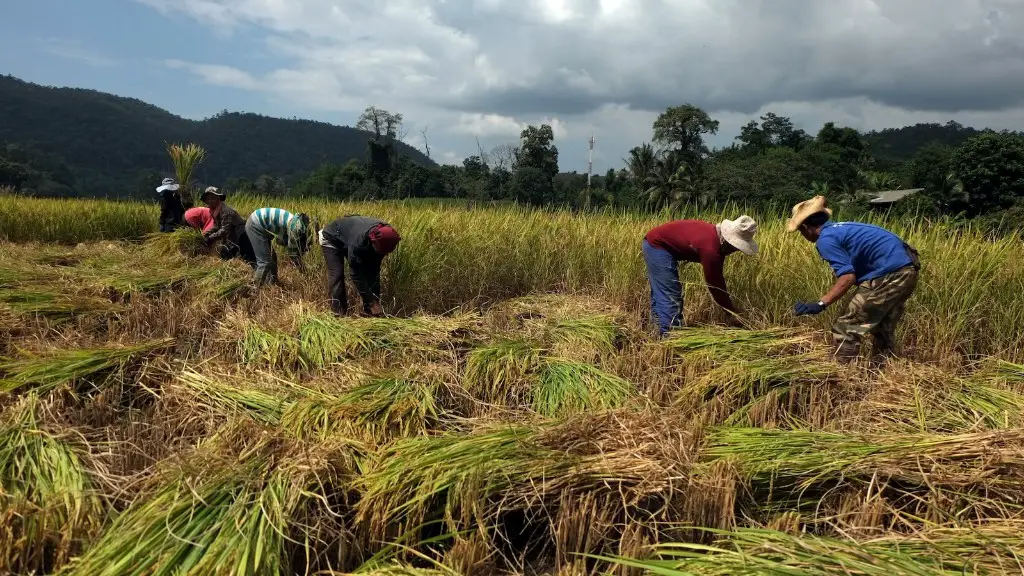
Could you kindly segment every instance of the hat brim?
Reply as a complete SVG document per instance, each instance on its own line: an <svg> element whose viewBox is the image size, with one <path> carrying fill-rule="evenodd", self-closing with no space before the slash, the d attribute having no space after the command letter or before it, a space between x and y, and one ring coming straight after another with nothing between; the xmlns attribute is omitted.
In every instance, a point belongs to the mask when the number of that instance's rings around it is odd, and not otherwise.
<svg viewBox="0 0 1024 576"><path fill-rule="evenodd" d="M170 190L171 191L177 191L181 187L177 184L172 184L170 185L162 185L155 190L158 192L162 192Z"/></svg>
<svg viewBox="0 0 1024 576"><path fill-rule="evenodd" d="M821 212L825 212L830 218L832 215L832 210L826 207L813 206L800 211L789 219L787 223L787 230L790 232L794 232L798 230L800 226L806 219L812 215Z"/></svg>
<svg viewBox="0 0 1024 576"><path fill-rule="evenodd" d="M756 241L751 239L750 240L744 239L736 235L723 231L723 239L742 253L748 256L756 256L758 252L759 247Z"/></svg>
<svg viewBox="0 0 1024 576"><path fill-rule="evenodd" d="M204 198L209 195L216 196L222 199L222 200L226 198L226 194L222 192L220 192L204 191L202 195L201 194L201 198Z"/></svg>

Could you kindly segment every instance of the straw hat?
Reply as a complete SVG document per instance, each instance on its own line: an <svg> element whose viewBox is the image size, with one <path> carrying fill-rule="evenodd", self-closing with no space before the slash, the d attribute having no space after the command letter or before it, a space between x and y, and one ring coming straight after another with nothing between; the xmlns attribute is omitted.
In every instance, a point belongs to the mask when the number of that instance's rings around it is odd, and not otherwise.
<svg viewBox="0 0 1024 576"><path fill-rule="evenodd" d="M719 225L719 230L723 239L731 245L747 255L752 256L757 254L758 246L756 242L753 238L758 228L756 221L748 215L741 215L735 220L724 219Z"/></svg>
<svg viewBox="0 0 1024 576"><path fill-rule="evenodd" d="M805 220L812 215L820 212L824 212L830 216L832 215L832 210L826 207L826 200L824 196L819 195L797 204L792 209L792 215L787 224L787 229L790 233L796 231Z"/></svg>

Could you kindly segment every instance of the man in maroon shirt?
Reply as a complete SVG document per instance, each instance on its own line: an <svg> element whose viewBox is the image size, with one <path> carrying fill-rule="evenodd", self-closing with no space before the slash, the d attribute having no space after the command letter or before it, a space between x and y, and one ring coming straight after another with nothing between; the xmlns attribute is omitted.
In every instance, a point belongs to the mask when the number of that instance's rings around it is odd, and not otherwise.
<svg viewBox="0 0 1024 576"><path fill-rule="evenodd" d="M718 224L695 220L675 220L654 228L647 233L642 244L651 290L651 306L653 318L658 322L660 334L665 335L671 328L682 326L682 313L683 291L678 275L678 261L699 262L702 266L704 276L710 292L717 304L729 312L731 324L738 322L738 310L734 305L727 290L723 270L726 256L738 250L750 256L757 254L758 246L753 237L757 230L757 222L744 214L735 220L724 220Z"/></svg>

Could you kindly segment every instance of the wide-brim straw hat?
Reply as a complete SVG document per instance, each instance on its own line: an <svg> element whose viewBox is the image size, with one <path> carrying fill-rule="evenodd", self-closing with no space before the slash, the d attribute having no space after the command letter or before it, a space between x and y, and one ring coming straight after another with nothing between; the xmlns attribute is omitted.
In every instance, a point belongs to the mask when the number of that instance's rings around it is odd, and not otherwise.
<svg viewBox="0 0 1024 576"><path fill-rule="evenodd" d="M179 189L179 184L175 183L173 179L169 178L164 178L160 187L156 188L156 192L163 192L168 190L175 191Z"/></svg>
<svg viewBox="0 0 1024 576"><path fill-rule="evenodd" d="M831 217L833 211L826 206L826 197L819 195L797 204L792 209L792 215L787 224L787 229L790 233L796 231L805 220L812 215L820 212L824 212Z"/></svg>
<svg viewBox="0 0 1024 576"><path fill-rule="evenodd" d="M758 245L754 238L755 233L757 232L758 226L755 220L749 216L745 215L741 215L737 219L733 220L724 219L719 225L720 232L723 239L737 249L747 255L752 256L756 255L758 251Z"/></svg>

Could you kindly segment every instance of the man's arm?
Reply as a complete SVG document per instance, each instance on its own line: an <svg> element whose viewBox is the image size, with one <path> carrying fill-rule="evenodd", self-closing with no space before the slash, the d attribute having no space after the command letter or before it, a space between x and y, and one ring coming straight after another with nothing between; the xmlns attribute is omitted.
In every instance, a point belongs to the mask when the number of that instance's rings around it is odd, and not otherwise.
<svg viewBox="0 0 1024 576"><path fill-rule="evenodd" d="M352 278L365 307L370 308L374 304L379 302L380 292L380 278L381 260L376 258L359 258L354 252L350 252L349 264L352 271Z"/></svg>
<svg viewBox="0 0 1024 576"><path fill-rule="evenodd" d="M724 258L719 255L715 256L702 257L701 262L706 283L711 294L716 303L727 311L734 313L739 313L734 305L728 292L724 276Z"/></svg>
<svg viewBox="0 0 1024 576"><path fill-rule="evenodd" d="M820 299L827 306L841 299L850 288L856 284L856 275L851 272L837 277L836 281L825 295Z"/></svg>

